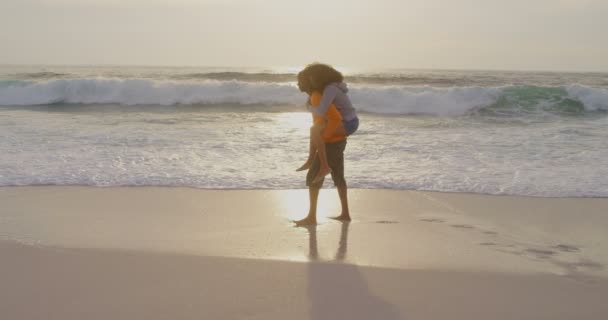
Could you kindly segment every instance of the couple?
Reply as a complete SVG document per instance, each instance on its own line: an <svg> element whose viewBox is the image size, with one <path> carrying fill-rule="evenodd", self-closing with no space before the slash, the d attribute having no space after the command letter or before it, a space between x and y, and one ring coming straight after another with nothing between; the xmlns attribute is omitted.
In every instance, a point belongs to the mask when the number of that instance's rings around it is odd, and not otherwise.
<svg viewBox="0 0 608 320"><path fill-rule="evenodd" d="M342 74L328 65L315 63L308 66L298 73L298 88L309 95L307 107L313 116L313 125L310 131L310 147L308 161L296 171L308 170L306 181L309 191L310 208L307 217L294 223L298 226L317 225L316 212L318 195L326 175L330 173L337 188L342 208L341 214L333 219L345 221L350 221L347 194L347 186L344 176L344 153L347 137L358 129L359 121L354 109L347 95L347 90Z"/></svg>

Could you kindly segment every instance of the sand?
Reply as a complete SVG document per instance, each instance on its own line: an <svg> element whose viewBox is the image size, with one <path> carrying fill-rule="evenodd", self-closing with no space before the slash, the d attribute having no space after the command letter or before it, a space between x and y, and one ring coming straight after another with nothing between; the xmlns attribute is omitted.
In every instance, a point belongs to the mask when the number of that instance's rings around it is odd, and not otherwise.
<svg viewBox="0 0 608 320"><path fill-rule="evenodd" d="M339 209L335 190L323 190L320 201L320 225L315 228L294 228L289 221L306 214L306 191L220 191L172 188L0 187L0 313L3 319L289 319L607 319L608 280L606 251L608 202L604 199L556 199L378 190L351 190L353 222L347 224L326 220Z"/></svg>

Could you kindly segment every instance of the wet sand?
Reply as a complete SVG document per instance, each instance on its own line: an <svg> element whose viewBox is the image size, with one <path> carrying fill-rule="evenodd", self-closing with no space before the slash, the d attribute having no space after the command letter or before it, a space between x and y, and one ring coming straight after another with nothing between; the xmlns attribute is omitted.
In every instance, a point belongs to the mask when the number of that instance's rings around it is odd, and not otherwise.
<svg viewBox="0 0 608 320"><path fill-rule="evenodd" d="M0 187L0 254L2 261L0 276L0 309L7 319L283 319L287 317L295 319L604 319L608 314L606 261L606 199L555 199L377 190L354 190L350 192L353 222L343 223L327 220L340 209L335 190L322 190L319 212L320 224L314 228L294 228L289 221L307 214L306 190L270 191L220 191L170 188Z"/></svg>

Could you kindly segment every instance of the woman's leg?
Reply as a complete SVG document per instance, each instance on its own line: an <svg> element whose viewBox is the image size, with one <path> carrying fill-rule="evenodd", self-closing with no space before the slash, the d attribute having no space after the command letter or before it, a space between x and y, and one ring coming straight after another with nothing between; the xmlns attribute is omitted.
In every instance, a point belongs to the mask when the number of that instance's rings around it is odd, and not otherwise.
<svg viewBox="0 0 608 320"><path fill-rule="evenodd" d="M309 155L307 160L302 166L295 170L297 171L301 171L309 169L311 166L316 152L316 148L313 141L313 129L312 126L310 130L309 141Z"/></svg>
<svg viewBox="0 0 608 320"><path fill-rule="evenodd" d="M325 153L325 147L324 142L322 138L322 133L325 128L325 123L319 123L314 125L310 128L309 145L309 155L307 161L299 168L295 171L301 171L306 170L310 168L314 159L314 157L318 150L321 150L319 146L323 146L322 151L321 152ZM322 156L322 154L319 154L321 167L323 170L328 168L326 156Z"/></svg>
<svg viewBox="0 0 608 320"><path fill-rule="evenodd" d="M317 175L313 181L315 183L319 181L328 174L331 173L331 169L328 163L326 149L324 140L322 136L323 131L325 128L325 124L321 125L314 125L311 129L311 139L316 150L319 158L320 166L319 171Z"/></svg>

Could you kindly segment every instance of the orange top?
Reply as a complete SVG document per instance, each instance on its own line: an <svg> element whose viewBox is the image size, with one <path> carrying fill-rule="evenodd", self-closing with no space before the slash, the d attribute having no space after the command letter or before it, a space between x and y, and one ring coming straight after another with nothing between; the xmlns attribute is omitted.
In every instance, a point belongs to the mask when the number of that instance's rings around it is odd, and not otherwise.
<svg viewBox="0 0 608 320"><path fill-rule="evenodd" d="M336 133L337 128L343 125L342 118L340 114L333 103L332 103L327 110L325 115L327 122L326 126L322 133L322 136L326 144L340 141L347 139L345 135ZM310 97L310 102L313 107L318 106L322 98L322 94L317 91L313 91ZM317 115L313 111L312 115L314 124L325 120L324 118Z"/></svg>

